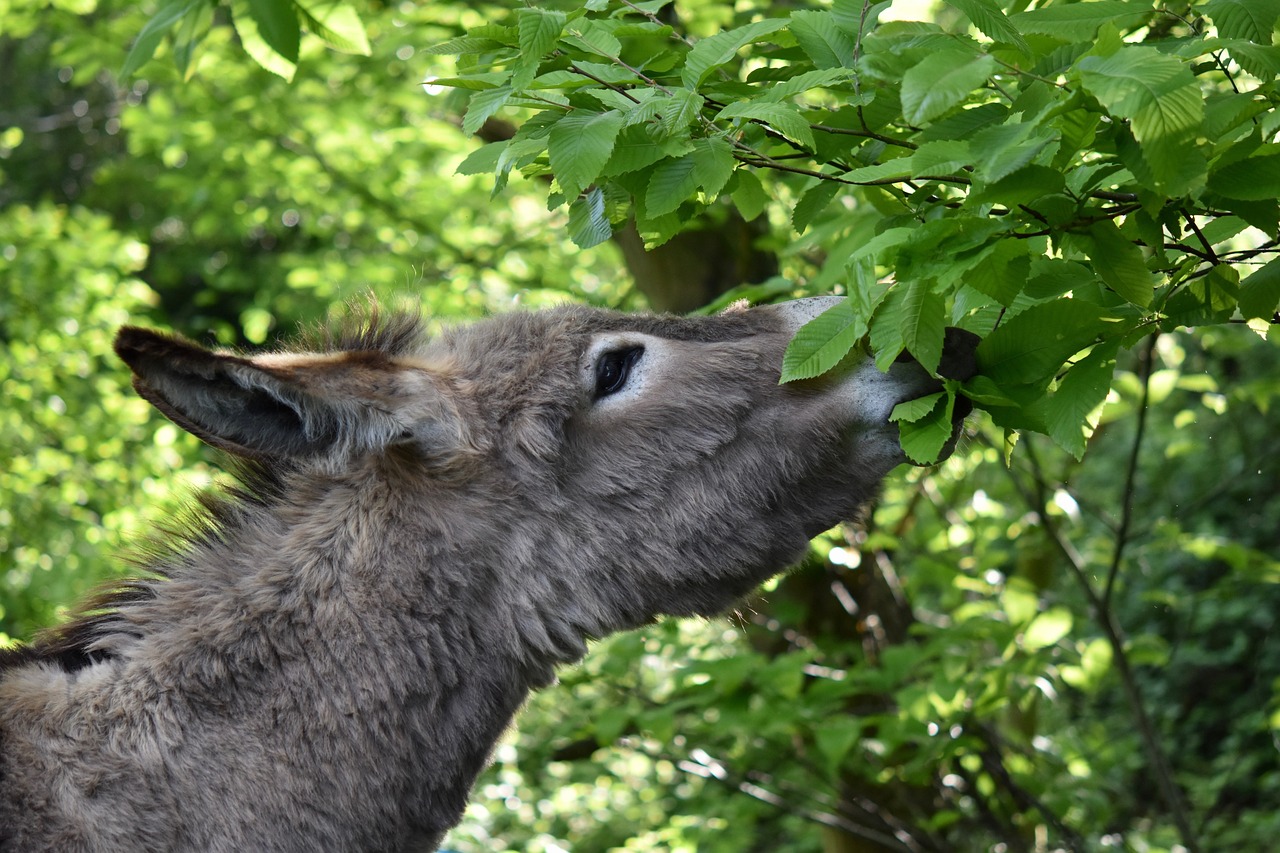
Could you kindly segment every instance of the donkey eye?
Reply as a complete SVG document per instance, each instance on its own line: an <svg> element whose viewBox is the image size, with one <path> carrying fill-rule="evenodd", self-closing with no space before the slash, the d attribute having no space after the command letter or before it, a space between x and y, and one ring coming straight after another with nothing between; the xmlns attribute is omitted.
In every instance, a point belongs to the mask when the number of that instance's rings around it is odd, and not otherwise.
<svg viewBox="0 0 1280 853"><path fill-rule="evenodd" d="M597 400L617 392L625 386L632 368L638 362L644 351L643 347L639 346L609 351L601 354L596 364L596 384L594 396Z"/></svg>

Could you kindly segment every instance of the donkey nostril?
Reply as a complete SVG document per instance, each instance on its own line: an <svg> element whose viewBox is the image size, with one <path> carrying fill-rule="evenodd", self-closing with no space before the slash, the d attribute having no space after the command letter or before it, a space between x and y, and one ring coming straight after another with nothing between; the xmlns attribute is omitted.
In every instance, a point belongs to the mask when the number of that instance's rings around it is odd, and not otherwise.
<svg viewBox="0 0 1280 853"><path fill-rule="evenodd" d="M962 381L966 381L977 374L976 349L981 340L979 336L969 331L954 327L949 327L945 329L942 355L937 373L944 378Z"/></svg>

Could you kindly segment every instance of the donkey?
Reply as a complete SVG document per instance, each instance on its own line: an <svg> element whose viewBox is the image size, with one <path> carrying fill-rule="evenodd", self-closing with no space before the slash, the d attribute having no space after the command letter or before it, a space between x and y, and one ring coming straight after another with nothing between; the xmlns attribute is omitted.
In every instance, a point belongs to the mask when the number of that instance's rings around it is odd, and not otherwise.
<svg viewBox="0 0 1280 853"><path fill-rule="evenodd" d="M478 773L529 691L552 682L556 667L582 658L586 641L670 615L716 614L800 557L810 537L856 512L903 457L888 418L893 405L940 387L917 364L901 361L883 374L869 360L817 381L779 385L781 356L795 329L832 304L821 298L694 318L618 314L580 307L504 315L426 338L419 317L368 315L332 329L302 351L248 357L205 349L176 337L126 326L115 341L138 392L178 425L241 460L238 487L204 504L184 534L156 548L147 575L108 592L71 622L0 658L0 849L7 851L430 851L459 819ZM972 351L949 345L945 369L971 374Z"/></svg>

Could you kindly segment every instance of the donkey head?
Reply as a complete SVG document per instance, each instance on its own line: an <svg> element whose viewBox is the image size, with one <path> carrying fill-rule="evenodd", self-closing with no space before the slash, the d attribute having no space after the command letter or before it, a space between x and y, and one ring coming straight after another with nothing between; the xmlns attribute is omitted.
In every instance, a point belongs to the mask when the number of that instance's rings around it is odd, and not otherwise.
<svg viewBox="0 0 1280 853"><path fill-rule="evenodd" d="M215 446L286 472L292 482L342 483L353 491L381 489L390 499L358 503L373 528L386 548L422 556L411 572L441 571L420 543L433 537L449 540L449 550L486 584L486 602L505 602L517 621L539 620L552 635L596 636L667 614L715 613L800 556L810 536L851 515L874 494L883 475L904 459L888 417L894 405L940 387L919 365L903 361L882 374L867 357L817 381L778 384L783 352L794 331L832 303L818 298L694 319L622 314L578 307L497 317L426 339L412 320L397 318L333 337L320 351L246 357L209 351L179 339L128 327L120 332L116 351L133 368L137 390L177 424ZM964 360L961 346L947 360Z"/></svg>

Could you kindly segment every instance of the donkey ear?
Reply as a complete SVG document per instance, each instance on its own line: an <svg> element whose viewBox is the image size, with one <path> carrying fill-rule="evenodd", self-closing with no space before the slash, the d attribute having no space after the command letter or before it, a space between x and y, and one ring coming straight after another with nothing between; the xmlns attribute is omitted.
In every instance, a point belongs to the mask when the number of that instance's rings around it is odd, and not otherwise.
<svg viewBox="0 0 1280 853"><path fill-rule="evenodd" d="M338 440L338 412L290 380L244 358L212 352L180 338L134 327L123 327L117 334L114 351L133 369L135 390L176 424L211 445L250 458L299 458L317 455Z"/></svg>

